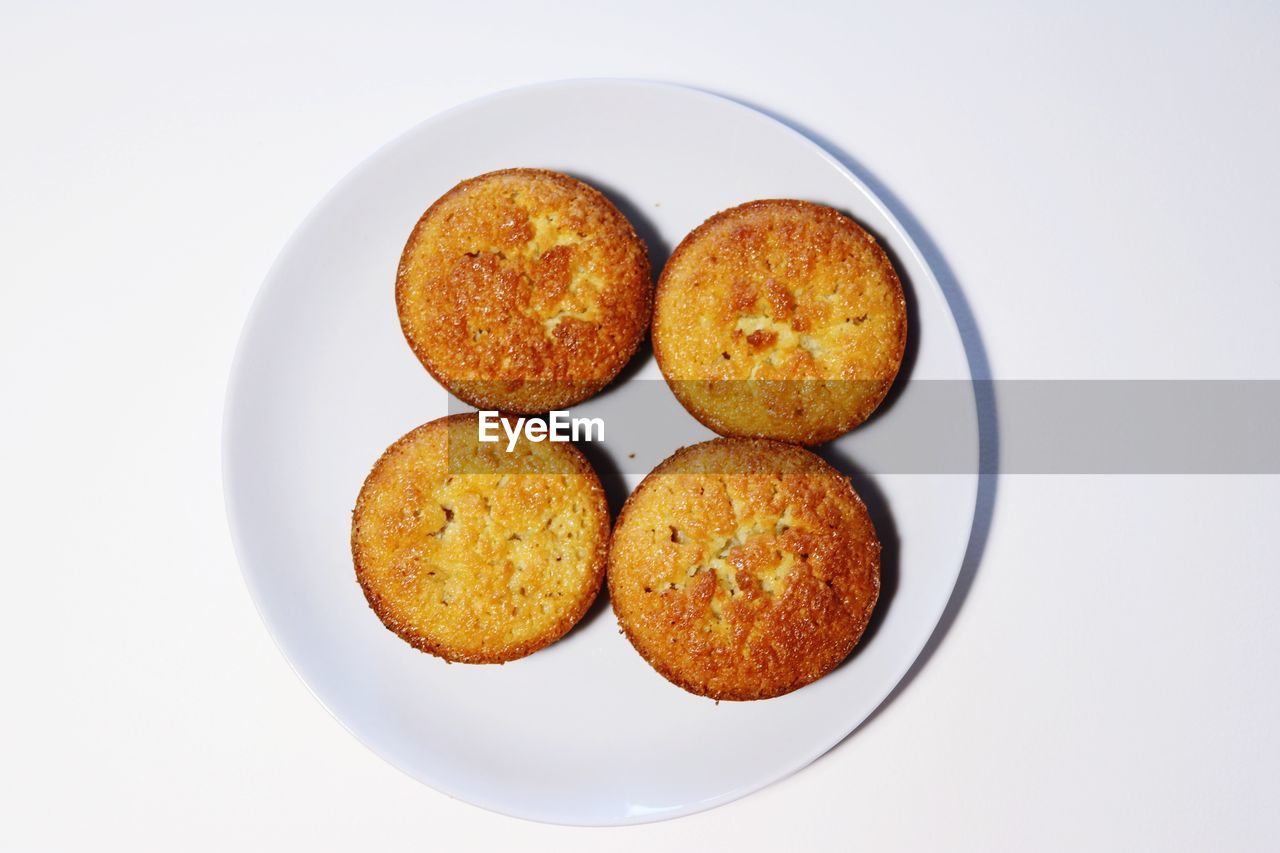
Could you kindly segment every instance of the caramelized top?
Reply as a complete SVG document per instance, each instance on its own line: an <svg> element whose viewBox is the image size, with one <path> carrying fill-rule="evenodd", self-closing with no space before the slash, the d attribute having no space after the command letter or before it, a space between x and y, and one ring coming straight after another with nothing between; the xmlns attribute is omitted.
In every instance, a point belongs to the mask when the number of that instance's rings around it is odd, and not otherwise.
<svg viewBox="0 0 1280 853"><path fill-rule="evenodd" d="M722 439L682 449L655 469L627 501L612 537L609 573L610 593L620 624L639 652L665 677L689 691L719 699L757 699L789 692L822 676L847 656L864 630L878 596L880 545L865 507L846 478L814 454L792 445L762 440Z"/></svg>
<svg viewBox="0 0 1280 853"><path fill-rule="evenodd" d="M689 235L675 251L659 279L652 340L660 366L679 400L706 425L725 435L770 437L809 444L831 439L862 422L879 405L901 366L907 334L906 308L901 284L885 252L859 224L831 208L802 201L768 200L748 203L717 214Z"/></svg>
<svg viewBox="0 0 1280 853"><path fill-rule="evenodd" d="M403 252L397 279L397 304L405 337L428 370L457 396L477 407L527 413L566 407L595 393L617 374L634 352L649 322L651 287L646 249L625 217L598 191L568 176L544 170L512 169L482 175L459 184L429 208L416 226Z"/></svg>
<svg viewBox="0 0 1280 853"><path fill-rule="evenodd" d="M511 454L502 445L477 441L477 418L472 414L439 419L417 428L391 446L373 468L360 493L353 518L352 546L359 580L372 607L388 627L418 648L457 662L499 662L526 655L558 639L581 617L598 591L604 573L609 517L602 488L590 465L571 444L521 440Z"/></svg>

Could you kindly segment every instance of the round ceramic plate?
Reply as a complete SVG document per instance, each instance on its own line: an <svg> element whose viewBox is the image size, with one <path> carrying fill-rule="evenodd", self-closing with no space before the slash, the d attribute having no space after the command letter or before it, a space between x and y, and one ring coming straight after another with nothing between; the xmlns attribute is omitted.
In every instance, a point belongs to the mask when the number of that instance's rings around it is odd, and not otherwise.
<svg viewBox="0 0 1280 853"><path fill-rule="evenodd" d="M323 199L288 243L263 285L243 332L230 382L224 426L224 477L230 524L248 588L278 645L310 689L353 734L389 762L440 791L491 810L536 820L576 824L620 824L664 819L716 806L789 775L839 743L885 699L924 647L952 592L967 544L977 491L976 411L970 393L938 428L975 436L968 473L875 476L860 484L887 541L886 587L874 628L852 657L824 679L784 697L758 702L714 702L685 693L653 672L620 634L611 610L601 602L562 641L527 658L501 666L450 665L413 649L385 629L369 609L354 577L349 547L350 513L363 478L384 448L410 428L446 413L447 396L421 367L402 338L393 299L395 269L409 230L429 204L461 179L508 166L544 167L573 174L611 194L651 243L658 263L688 231L719 210L756 198L800 198L830 204L854 215L890 248L913 307L912 358L890 410L908 405L922 379L969 380L964 346L942 291L909 237L869 189L814 143L760 112L697 90L644 82L589 80L538 85L489 96L428 120L374 154ZM857 460L859 443L893 428L893 417L879 417L835 443L834 452ZM651 358L610 393L659 376ZM672 397L669 411L654 411L654 423L687 416Z"/></svg>

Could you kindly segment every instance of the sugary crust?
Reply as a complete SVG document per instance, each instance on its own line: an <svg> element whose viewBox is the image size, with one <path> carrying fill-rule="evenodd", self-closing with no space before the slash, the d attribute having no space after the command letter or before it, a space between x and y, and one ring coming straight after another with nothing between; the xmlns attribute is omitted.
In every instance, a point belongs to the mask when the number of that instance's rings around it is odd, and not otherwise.
<svg viewBox="0 0 1280 853"><path fill-rule="evenodd" d="M607 580L614 611L627 638L656 671L685 690L719 700L753 700L783 695L822 677L847 657L863 634L879 594L880 544L866 509L848 479L808 450L774 440L719 439L679 450L650 473L627 500L612 533Z"/></svg>
<svg viewBox="0 0 1280 853"><path fill-rule="evenodd" d="M418 649L457 663L500 663L525 656L556 641L581 619L598 593L605 572L610 516L601 483L585 457L570 444L520 441L513 454L506 454L505 444L479 444L475 413L443 417L418 427L391 445L378 460L361 489L353 515L351 541L356 575L369 604L387 628Z"/></svg>
<svg viewBox="0 0 1280 853"><path fill-rule="evenodd" d="M901 367L907 336L907 311L901 283L884 249L854 220L829 207L799 200L759 200L719 212L686 236L663 269L656 292L652 336L656 359L675 396L694 417L721 435L771 438L811 445L833 439L863 422L883 400Z"/></svg>
<svg viewBox="0 0 1280 853"><path fill-rule="evenodd" d="M505 169L463 181L437 200L422 216L407 241L397 273L396 303L406 340L427 370L456 396L476 407L526 414L565 408L592 396L612 380L633 355L648 326L653 296L647 249L627 220L601 192L567 175L540 169Z"/></svg>

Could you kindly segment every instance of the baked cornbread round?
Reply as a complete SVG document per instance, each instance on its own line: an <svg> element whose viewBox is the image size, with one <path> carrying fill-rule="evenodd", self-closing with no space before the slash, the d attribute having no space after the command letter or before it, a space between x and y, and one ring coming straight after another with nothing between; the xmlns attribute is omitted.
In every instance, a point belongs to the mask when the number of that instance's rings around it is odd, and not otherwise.
<svg viewBox="0 0 1280 853"><path fill-rule="evenodd" d="M740 205L711 217L681 241L662 272L657 289L652 336L657 361L674 394L694 417L723 436L765 437L810 445L833 439L863 422L883 400L901 367L907 336L907 314L902 285L884 249L854 220L827 206L796 200L760 200Z"/></svg>
<svg viewBox="0 0 1280 853"><path fill-rule="evenodd" d="M827 674L852 651L866 628L880 591L880 544L867 510L848 479L816 455L798 446L763 439L719 439L679 450L650 473L625 503L612 535L608 579L612 604L623 631L640 654L664 677L690 692L720 700L754 700L786 694Z"/></svg>
<svg viewBox="0 0 1280 853"><path fill-rule="evenodd" d="M463 181L434 203L418 221L403 252L397 275L396 300L403 333L422 364L450 392L475 407L527 414L564 408L590 397L612 380L633 355L649 323L652 287L646 247L627 220L601 192L567 175L536 169L507 169Z"/></svg>
<svg viewBox="0 0 1280 853"><path fill-rule="evenodd" d="M478 442L475 414L441 418L414 429L391 446L376 463L361 489L354 511L351 540L357 578L372 608L387 627L418 649L458 663L500 663L528 655L559 639L581 618L599 591L605 568L610 514L595 470L571 444L521 440L511 454L500 444Z"/></svg>

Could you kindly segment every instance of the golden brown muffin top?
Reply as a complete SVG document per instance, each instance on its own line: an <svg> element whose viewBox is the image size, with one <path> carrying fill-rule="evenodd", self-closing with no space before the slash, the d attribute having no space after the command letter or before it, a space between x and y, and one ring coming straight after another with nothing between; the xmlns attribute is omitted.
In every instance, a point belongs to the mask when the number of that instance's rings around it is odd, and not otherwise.
<svg viewBox="0 0 1280 853"><path fill-rule="evenodd" d="M656 297L652 339L659 364L678 399L704 424L724 435L759 436L811 444L833 439L865 420L883 399L899 370L906 344L907 318L903 289L889 258L873 237L848 217L829 207L796 200L762 200L741 205L713 216L683 239L662 271Z"/></svg>
<svg viewBox="0 0 1280 853"><path fill-rule="evenodd" d="M503 444L479 443L474 413L439 419L420 426L393 444L376 463L359 494L353 518L352 547L357 576L371 607L389 628L417 648L455 662L498 663L527 655L557 640L582 617L599 590L605 565L610 518L603 490L589 462L570 444L521 440L511 454Z"/></svg>
<svg viewBox="0 0 1280 853"><path fill-rule="evenodd" d="M533 414L578 403L607 384L632 356L648 324L651 302L650 270L646 250L627 219L596 189L563 174L537 169L507 169L463 181L434 203L417 223L404 250L397 276L397 305L405 337L426 368L454 394L476 407Z"/></svg>
<svg viewBox="0 0 1280 853"><path fill-rule="evenodd" d="M625 503L612 537L608 577L613 606L623 630L641 655L662 675L688 691L718 699L748 700L782 695L825 675L849 654L864 631L878 596L880 544L867 512L848 479L808 450L779 442L755 439L721 439L682 449L653 470Z"/></svg>

